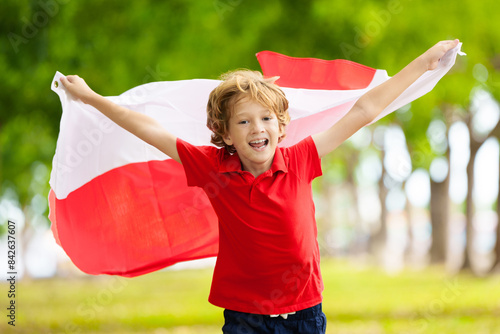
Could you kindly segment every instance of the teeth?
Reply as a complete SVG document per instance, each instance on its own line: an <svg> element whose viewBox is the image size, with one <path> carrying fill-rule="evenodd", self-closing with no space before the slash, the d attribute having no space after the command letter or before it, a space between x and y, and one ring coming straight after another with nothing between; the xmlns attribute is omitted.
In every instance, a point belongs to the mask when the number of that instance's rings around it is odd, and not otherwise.
<svg viewBox="0 0 500 334"><path fill-rule="evenodd" d="M254 144L258 144L266 141L266 139L262 139L260 140L252 141L249 143Z"/></svg>

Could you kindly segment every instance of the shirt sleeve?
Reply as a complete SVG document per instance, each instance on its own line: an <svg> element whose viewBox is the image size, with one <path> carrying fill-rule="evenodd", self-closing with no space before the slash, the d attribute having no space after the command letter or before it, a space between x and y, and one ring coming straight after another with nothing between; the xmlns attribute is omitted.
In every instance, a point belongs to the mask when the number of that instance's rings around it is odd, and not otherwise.
<svg viewBox="0 0 500 334"><path fill-rule="evenodd" d="M314 140L309 136L296 144L288 148L289 162L289 168L295 172L301 179L311 181L315 178L322 175L321 163Z"/></svg>
<svg viewBox="0 0 500 334"><path fill-rule="evenodd" d="M179 138L177 138L176 144L178 153L184 169L188 184L188 186L194 186L203 187L207 182L208 177L213 174L216 169L217 153L218 149L211 146L195 146Z"/></svg>

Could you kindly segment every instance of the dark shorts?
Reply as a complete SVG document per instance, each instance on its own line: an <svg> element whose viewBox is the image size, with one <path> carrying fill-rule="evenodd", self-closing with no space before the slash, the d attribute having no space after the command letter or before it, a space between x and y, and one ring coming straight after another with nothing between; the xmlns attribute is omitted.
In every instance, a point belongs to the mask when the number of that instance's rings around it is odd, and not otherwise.
<svg viewBox="0 0 500 334"><path fill-rule="evenodd" d="M298 311L294 314L288 315L287 319L280 317L271 317L268 315L261 315L228 310L224 310L225 325L221 328L224 334L262 334L266 333L281 334L324 334L326 330L326 317L322 311L321 303L317 305L300 311Z"/></svg>

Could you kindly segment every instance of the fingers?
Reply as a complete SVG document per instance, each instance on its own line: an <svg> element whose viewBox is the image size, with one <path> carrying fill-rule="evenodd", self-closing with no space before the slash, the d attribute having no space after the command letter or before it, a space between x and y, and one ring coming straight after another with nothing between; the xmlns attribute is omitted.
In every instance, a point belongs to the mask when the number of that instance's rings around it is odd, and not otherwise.
<svg viewBox="0 0 500 334"><path fill-rule="evenodd" d="M60 78L60 82L62 83L64 87L67 87L68 82L67 77L61 76Z"/></svg>
<svg viewBox="0 0 500 334"><path fill-rule="evenodd" d="M63 84L63 85L67 86L68 84L72 83L72 76L70 75L68 76L62 76L60 79Z"/></svg>
<svg viewBox="0 0 500 334"><path fill-rule="evenodd" d="M441 44L446 50L448 50L452 49L458 45L459 41L460 40L457 39L453 40L448 40L442 41L439 43L437 44Z"/></svg>
<svg viewBox="0 0 500 334"><path fill-rule="evenodd" d="M454 48L458 45L459 41L457 38L453 40L444 40L439 42L424 53L423 58L426 59L428 65L427 68L429 70L433 70L437 67L438 63L445 54L450 50Z"/></svg>
<svg viewBox="0 0 500 334"><path fill-rule="evenodd" d="M71 89L75 87L79 87L83 84L85 83L84 80L77 75L67 75L69 76L61 77L60 80L64 87Z"/></svg>
<svg viewBox="0 0 500 334"><path fill-rule="evenodd" d="M458 44L459 40L457 39L453 39L455 40L445 40L441 42L443 43L456 44L454 45Z"/></svg>
<svg viewBox="0 0 500 334"><path fill-rule="evenodd" d="M457 39L453 40L447 41L447 44L451 47L449 48L453 48L458 45L459 41L460 40Z"/></svg>
<svg viewBox="0 0 500 334"><path fill-rule="evenodd" d="M460 40L457 39L453 40L444 40L439 42L432 48L429 50L436 50L433 52L437 52L436 54L440 59L441 55L439 54L444 54L458 45L459 41Z"/></svg>
<svg viewBox="0 0 500 334"><path fill-rule="evenodd" d="M77 75L69 75L65 77L61 77L61 82L66 83L64 82L69 83L74 83L77 79L81 78Z"/></svg>

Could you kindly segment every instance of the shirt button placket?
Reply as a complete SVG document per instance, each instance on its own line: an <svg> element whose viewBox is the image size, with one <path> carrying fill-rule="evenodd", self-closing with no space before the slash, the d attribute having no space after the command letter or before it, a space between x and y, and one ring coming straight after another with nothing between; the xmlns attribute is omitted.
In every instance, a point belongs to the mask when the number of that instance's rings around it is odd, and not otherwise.
<svg viewBox="0 0 500 334"><path fill-rule="evenodd" d="M255 193L258 192L259 188L259 185L262 180L271 175L271 171L266 171L266 172L254 179L250 187L250 199L249 197L250 203L252 203L255 196Z"/></svg>
<svg viewBox="0 0 500 334"><path fill-rule="evenodd" d="M250 186L249 201L251 203L253 202L254 196L255 191L254 191L256 187L258 182L256 178L251 184Z"/></svg>

